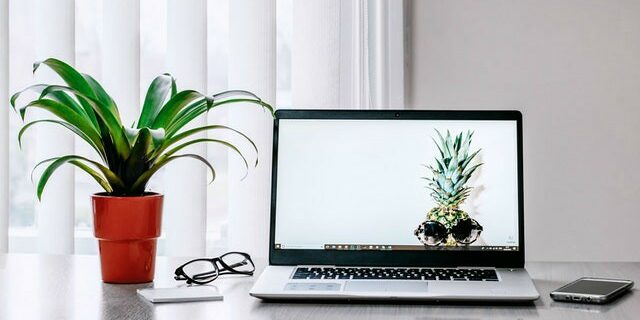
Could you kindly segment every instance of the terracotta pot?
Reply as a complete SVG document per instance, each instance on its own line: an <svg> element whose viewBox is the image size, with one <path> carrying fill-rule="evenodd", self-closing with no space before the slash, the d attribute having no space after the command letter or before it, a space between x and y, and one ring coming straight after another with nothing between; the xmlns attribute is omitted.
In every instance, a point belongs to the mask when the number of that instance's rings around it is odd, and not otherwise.
<svg viewBox="0 0 640 320"><path fill-rule="evenodd" d="M136 197L120 197L108 196L105 192L92 195L92 201L95 237L99 240L99 247L102 276L103 281L109 283L141 283L153 281L155 268L156 244L161 231L161 223L163 195L151 193L147 195Z"/></svg>

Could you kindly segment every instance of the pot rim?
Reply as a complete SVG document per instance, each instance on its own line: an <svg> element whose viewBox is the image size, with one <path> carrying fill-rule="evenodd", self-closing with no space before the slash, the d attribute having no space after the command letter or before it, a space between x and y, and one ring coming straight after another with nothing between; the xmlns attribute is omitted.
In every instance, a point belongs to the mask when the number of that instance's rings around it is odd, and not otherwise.
<svg viewBox="0 0 640 320"><path fill-rule="evenodd" d="M120 199L126 199L147 198L162 198L163 194L158 193L154 192L145 192L144 195L140 196L112 196L110 195L106 192L100 192L92 194L92 198L99 198Z"/></svg>

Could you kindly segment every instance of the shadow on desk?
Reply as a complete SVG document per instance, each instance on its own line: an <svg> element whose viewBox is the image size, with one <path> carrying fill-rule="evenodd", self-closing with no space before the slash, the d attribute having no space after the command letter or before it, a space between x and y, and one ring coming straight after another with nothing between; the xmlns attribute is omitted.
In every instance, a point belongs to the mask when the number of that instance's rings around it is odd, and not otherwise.
<svg viewBox="0 0 640 320"><path fill-rule="evenodd" d="M636 289L632 289L626 293L619 297L615 300L607 304L587 304L566 302L562 302L552 301L550 304L550 308L555 309L586 312L589 313L605 313L624 304L629 303L633 303L631 300L633 295L635 294Z"/></svg>
<svg viewBox="0 0 640 320"><path fill-rule="evenodd" d="M439 303L435 301L428 302L408 301L365 301L361 300L349 301L342 300L308 301L300 300L296 301L284 300L265 300L264 302L254 304L252 312L263 314L286 313L287 315L304 314L306 319L312 320L317 319L335 319L347 317L351 319L420 319L424 318L435 319L449 319L453 317L457 319L502 318L540 318L535 304L530 302L512 304L484 302L453 302Z"/></svg>
<svg viewBox="0 0 640 320"><path fill-rule="evenodd" d="M379 305L428 306L454 306L458 307L463 306L477 307L479 306L502 307L510 307L512 306L523 307L529 306L534 309L536 306L535 302L529 301L516 301L512 302L498 301L444 301L434 300L430 301L408 300L395 300L391 299L387 300L339 299L306 300L298 299L289 300L285 299L270 299L268 300L261 300L267 304L284 304L282 303L298 305L316 305L320 304L329 305Z"/></svg>

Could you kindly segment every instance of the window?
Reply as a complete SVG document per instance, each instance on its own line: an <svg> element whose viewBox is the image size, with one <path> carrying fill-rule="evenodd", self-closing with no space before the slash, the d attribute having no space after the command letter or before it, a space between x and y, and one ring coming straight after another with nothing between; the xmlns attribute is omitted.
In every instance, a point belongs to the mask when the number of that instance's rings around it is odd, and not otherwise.
<svg viewBox="0 0 640 320"><path fill-rule="evenodd" d="M22 151L15 142L22 123L17 115L10 114L10 251L15 252L36 252L37 219L35 215L35 185L30 179L31 171L38 159L34 159L28 132L25 137L25 143ZM141 102L152 79L165 71L166 23L166 1L140 0ZM32 13L33 0L22 1L12 0L10 4L10 93L14 93L33 83L31 67L35 59L33 38ZM91 74L100 79L102 7L102 0L75 0L76 12L76 67L83 72ZM223 91L227 88L228 17L228 0L209 0L207 33L208 41L208 93ZM208 187L207 224L209 246L217 247L224 245L227 205L227 151L223 148L208 148L208 158L214 163L219 174L215 182ZM76 253L96 253L96 245L93 238L90 195L101 190L91 178L82 172L76 170L75 201ZM278 105L290 105L291 79L290 75L291 39L291 22L292 0L286 0L277 2L278 40ZM209 114L210 119L220 123L227 123L227 113L223 108ZM150 189L159 192L163 191L163 175L160 171L150 183ZM76 153L92 157L92 150L76 137Z"/></svg>
<svg viewBox="0 0 640 320"><path fill-rule="evenodd" d="M388 36L402 34L402 1L353 1L332 2L330 14L339 14L338 25L334 25L333 44L339 51L332 63L340 67L331 77L340 79L339 91L330 93L332 97L339 95L340 104L327 107L359 108L382 107L386 102L370 95L379 91L381 83L391 87L402 83L403 57L402 40ZM19 149L17 143L10 143L10 251L15 252L36 252L37 218L35 214L35 188L30 178L31 170L38 161L33 151L34 138L27 132L23 151ZM151 79L165 71L165 54L167 43L167 1L140 0L140 64L141 102ZM10 93L16 92L33 83L31 68L35 55L33 12L34 0L10 0ZM75 0L75 66L101 80L101 50L104 0ZM228 81L229 0L208 0L207 38L208 86L207 94L226 90ZM237 177L227 177L227 153L224 148L208 147L208 158L215 163L218 174L216 182L207 188L207 250L225 246L228 223L227 215L229 190L228 181ZM278 0L276 4L277 40L277 106L281 108L292 105L294 40L306 37L294 38L294 24L302 22L294 19L294 0ZM90 194L101 190L84 172L76 171L75 182L75 253L96 253L96 243L93 239ZM15 142L22 123L18 116L10 114L10 139ZM208 114L210 122L224 124L228 122L227 112L222 108ZM148 185L151 191L163 192L163 173L161 170ZM76 137L75 151L80 155L93 156L91 149ZM399 86L401 94L392 95L385 91L384 97L395 97L404 94ZM391 77L399 69L400 79ZM162 242L159 248L162 255Z"/></svg>

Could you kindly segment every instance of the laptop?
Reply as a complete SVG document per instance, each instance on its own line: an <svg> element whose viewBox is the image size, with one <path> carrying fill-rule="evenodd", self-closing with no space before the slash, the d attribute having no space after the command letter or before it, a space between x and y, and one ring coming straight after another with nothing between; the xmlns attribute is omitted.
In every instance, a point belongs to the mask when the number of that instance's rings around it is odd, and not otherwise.
<svg viewBox="0 0 640 320"><path fill-rule="evenodd" d="M516 111L326 110L278 110L274 124L269 263L249 293L261 299L397 300L472 301L530 301L540 296L524 267L525 247L523 212L522 115Z"/></svg>

